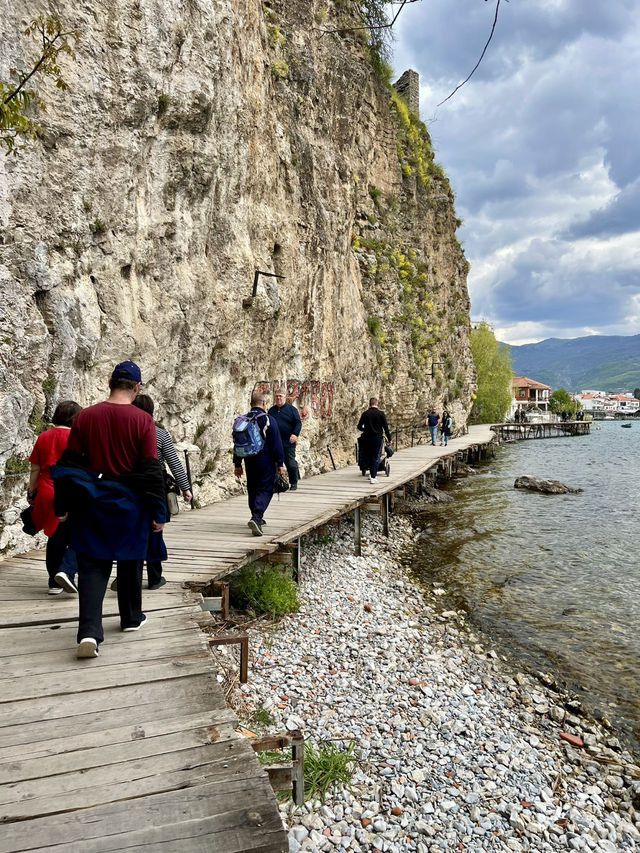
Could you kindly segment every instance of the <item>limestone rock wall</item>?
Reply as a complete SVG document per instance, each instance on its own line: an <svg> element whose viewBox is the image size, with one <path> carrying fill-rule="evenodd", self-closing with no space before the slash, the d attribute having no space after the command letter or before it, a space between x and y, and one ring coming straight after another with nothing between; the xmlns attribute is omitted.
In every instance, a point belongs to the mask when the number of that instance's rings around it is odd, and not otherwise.
<svg viewBox="0 0 640 853"><path fill-rule="evenodd" d="M109 371L116 362L129 358L141 364L146 389L156 400L158 417L177 440L198 447L192 461L203 503L223 496L233 486L230 429L234 414L244 410L256 382L272 389L283 382L306 418L298 456L307 474L328 466L327 443L339 462L352 458L356 419L372 393L378 394L393 426L408 427L423 420L426 405L451 405L458 425L465 423L474 387L468 336L467 264L455 237L453 199L445 177L435 170L426 187L401 159L398 110L377 78L358 33L324 34L323 30L353 15L353 4L293 0L107 0L99 4L61 0L57 8L65 23L81 32L75 60L60 58L70 90L62 94L46 81L37 83L48 110L40 116L43 135L14 157L0 156L0 468L6 470L0 491L0 553L24 544L16 522L26 486L25 463L37 433L59 399L74 398L85 406L104 398ZM21 23L44 10L36 0L0 0L0 79L7 79L9 67L26 68L38 45L21 34ZM251 299L255 270L278 274L258 279L257 295ZM415 324L424 314L429 340Z"/></svg>

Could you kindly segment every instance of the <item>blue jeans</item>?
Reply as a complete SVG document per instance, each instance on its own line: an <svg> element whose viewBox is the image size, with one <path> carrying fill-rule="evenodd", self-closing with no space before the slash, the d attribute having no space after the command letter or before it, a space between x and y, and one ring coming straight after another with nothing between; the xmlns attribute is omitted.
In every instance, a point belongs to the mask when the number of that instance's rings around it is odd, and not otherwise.
<svg viewBox="0 0 640 853"><path fill-rule="evenodd" d="M429 430L431 435L432 444L436 445L437 441L437 433L438 429L437 425L432 425L434 426L429 426Z"/></svg>

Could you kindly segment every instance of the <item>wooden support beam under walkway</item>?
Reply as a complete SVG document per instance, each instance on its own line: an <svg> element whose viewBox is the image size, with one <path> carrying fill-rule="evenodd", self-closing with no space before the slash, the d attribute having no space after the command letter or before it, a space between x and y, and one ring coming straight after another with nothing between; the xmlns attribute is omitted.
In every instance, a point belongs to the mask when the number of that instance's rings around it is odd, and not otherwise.
<svg viewBox="0 0 640 853"><path fill-rule="evenodd" d="M264 538L253 537L247 525L249 514L244 494L176 518L165 533L170 556L163 571L169 583L157 591L144 591L143 605L149 620L137 634L119 632L116 593L107 591L104 610L105 640L98 660L76 660L77 599L65 593L49 598L42 550L0 561L0 822L0 853L63 850L67 853L159 852L280 853L289 849L267 774L257 761L249 742L235 731L238 720L226 706L209 651L211 614L202 609L202 596L186 587L193 582L217 580L243 564L297 545L301 537L337 517L377 502L388 509L395 492L409 483L422 484L426 473L454 458L477 459L481 448L495 438L488 427L472 427L467 435L451 440L448 447L421 446L398 451L391 460L391 477L380 476L374 486L353 466L303 480L296 493L286 493L271 503Z"/></svg>

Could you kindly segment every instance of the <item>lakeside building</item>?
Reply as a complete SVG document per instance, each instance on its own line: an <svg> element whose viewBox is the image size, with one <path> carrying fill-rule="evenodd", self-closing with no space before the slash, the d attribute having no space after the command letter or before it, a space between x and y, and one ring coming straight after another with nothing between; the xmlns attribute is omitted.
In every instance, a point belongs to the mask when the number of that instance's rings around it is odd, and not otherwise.
<svg viewBox="0 0 640 853"><path fill-rule="evenodd" d="M600 391L583 391L579 394L573 395L573 399L579 402L585 412L590 412L594 413L599 412L605 415L613 415L617 414L630 415L634 414L640 410L640 400L636 399L632 394L628 392L620 394L610 394Z"/></svg>
<svg viewBox="0 0 640 853"><path fill-rule="evenodd" d="M549 398L552 387L523 376L522 377L514 377L512 381L513 397L508 415L509 420L513 420L517 411L524 412L529 420L546 421L552 417L550 409Z"/></svg>
<svg viewBox="0 0 640 853"><path fill-rule="evenodd" d="M580 403L584 412L603 412L605 396L597 392L582 392L581 394L573 395L573 399Z"/></svg>

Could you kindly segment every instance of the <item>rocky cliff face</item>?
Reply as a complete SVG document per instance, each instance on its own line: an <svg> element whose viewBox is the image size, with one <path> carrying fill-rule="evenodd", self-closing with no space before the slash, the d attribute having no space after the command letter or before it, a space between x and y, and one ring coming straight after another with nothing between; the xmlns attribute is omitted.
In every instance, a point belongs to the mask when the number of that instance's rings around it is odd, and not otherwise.
<svg viewBox="0 0 640 853"><path fill-rule="evenodd" d="M38 430L59 399L74 398L84 405L105 398L107 378L114 363L129 358L141 364L146 389L157 402L159 417L177 441L196 442L201 452L193 459L203 501L218 498L231 483L230 429L234 413L245 410L256 382L272 388L284 385L306 421L298 456L307 474L327 466L327 443L338 461L352 457L357 417L371 394L378 394L394 428L423 422L426 405L451 406L458 425L466 421L472 387L465 257L455 237L456 222L449 182L433 161L426 132L376 75L359 32L323 32L354 23L355 2L296 0L107 0L100 4L62 0L57 6L64 22L81 32L75 60L61 59L70 92L38 84L48 111L39 117L44 133L15 157L0 156L0 462L5 469L0 509L3 513L0 552L20 544L15 521L26 483L23 469ZM38 46L21 35L20 22L42 11L38 2L0 0L0 79L7 79L9 67L26 68ZM257 293L252 297L256 270L279 276L257 276Z"/></svg>

